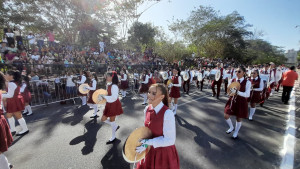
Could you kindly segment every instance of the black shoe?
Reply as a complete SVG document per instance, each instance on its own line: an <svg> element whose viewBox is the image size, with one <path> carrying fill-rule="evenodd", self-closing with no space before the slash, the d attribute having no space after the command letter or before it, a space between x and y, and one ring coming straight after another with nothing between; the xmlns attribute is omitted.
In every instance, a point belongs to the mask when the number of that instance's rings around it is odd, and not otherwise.
<svg viewBox="0 0 300 169"><path fill-rule="evenodd" d="M94 116L89 117L91 118L98 118L100 116L96 115Z"/></svg>
<svg viewBox="0 0 300 169"><path fill-rule="evenodd" d="M25 117L33 115L33 113L29 114L24 115L27 116Z"/></svg>
<svg viewBox="0 0 300 169"><path fill-rule="evenodd" d="M215 97L214 93L212 96L213 97Z"/></svg>
<svg viewBox="0 0 300 169"><path fill-rule="evenodd" d="M226 130L226 134L229 134L235 130L235 127L233 130L229 132L227 131Z"/></svg>
<svg viewBox="0 0 300 169"><path fill-rule="evenodd" d="M27 112L23 113L21 114L23 115L27 115L29 113Z"/></svg>
<svg viewBox="0 0 300 169"><path fill-rule="evenodd" d="M284 102L284 104L288 105L288 102Z"/></svg>
<svg viewBox="0 0 300 169"><path fill-rule="evenodd" d="M265 103L260 103L260 106L263 107L263 104Z"/></svg>
<svg viewBox="0 0 300 169"><path fill-rule="evenodd" d="M110 141L110 140L106 142L107 146L109 144L111 144L117 139L115 138L114 140Z"/></svg>
<svg viewBox="0 0 300 169"><path fill-rule="evenodd" d="M237 138L238 140L238 136L234 137L232 135L232 139L236 140Z"/></svg>
<svg viewBox="0 0 300 169"><path fill-rule="evenodd" d="M146 105L148 103L144 103L141 105Z"/></svg>
<svg viewBox="0 0 300 169"><path fill-rule="evenodd" d="M117 131L120 127L121 126L118 126L115 131Z"/></svg>
<svg viewBox="0 0 300 169"><path fill-rule="evenodd" d="M27 132L21 133L16 134L16 136L23 136L29 133L29 130L25 131Z"/></svg>
<svg viewBox="0 0 300 169"><path fill-rule="evenodd" d="M12 132L11 131L12 136L16 135L16 131Z"/></svg>
<svg viewBox="0 0 300 169"><path fill-rule="evenodd" d="M14 167L11 163L9 166L10 169L12 169Z"/></svg>
<svg viewBox="0 0 300 169"><path fill-rule="evenodd" d="M217 96L217 99L219 99L219 96Z"/></svg>

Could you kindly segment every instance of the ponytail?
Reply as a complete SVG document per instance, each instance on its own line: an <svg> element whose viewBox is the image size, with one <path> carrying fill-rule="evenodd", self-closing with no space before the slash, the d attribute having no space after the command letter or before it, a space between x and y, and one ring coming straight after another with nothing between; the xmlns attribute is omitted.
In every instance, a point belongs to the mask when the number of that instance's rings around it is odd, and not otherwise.
<svg viewBox="0 0 300 169"><path fill-rule="evenodd" d="M169 94L167 88L168 87L166 87L162 84L161 83L158 83L150 85L153 86L160 90L162 94L163 96L164 94L164 99L163 97L162 101L165 106L169 107L168 103L169 105L168 99L169 101Z"/></svg>

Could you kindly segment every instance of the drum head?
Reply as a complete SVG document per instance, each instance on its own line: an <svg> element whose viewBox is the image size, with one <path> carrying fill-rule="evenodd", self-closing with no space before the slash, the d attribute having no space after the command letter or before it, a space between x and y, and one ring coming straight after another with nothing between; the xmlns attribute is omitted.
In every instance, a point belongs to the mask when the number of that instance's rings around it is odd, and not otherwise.
<svg viewBox="0 0 300 169"><path fill-rule="evenodd" d="M99 99L100 95L102 95L107 96L108 94L109 93L105 90L103 89L99 89L95 91L92 96L92 100L97 104L105 104L106 102L106 100L104 99L100 101L99 101L98 97Z"/></svg>
<svg viewBox="0 0 300 169"><path fill-rule="evenodd" d="M202 73L198 72L200 73L198 74L197 79L198 81L202 81L203 79Z"/></svg>
<svg viewBox="0 0 300 169"><path fill-rule="evenodd" d="M231 93L230 89L234 88L235 89L238 91L240 88L240 83L236 82L232 82L228 87L227 92L229 96L234 96L235 94L236 93Z"/></svg>
<svg viewBox="0 0 300 169"><path fill-rule="evenodd" d="M219 81L219 80L221 76L221 72L218 70L215 75L215 80L218 81Z"/></svg>
<svg viewBox="0 0 300 169"><path fill-rule="evenodd" d="M130 163L134 163L138 162L143 159L150 150L150 145L144 152L140 153L137 153L136 151L136 147L141 146L141 144L139 141L142 139L148 139L152 137L152 133L150 129L147 127L142 127L135 129L129 136L125 142L123 148L123 152L122 152L124 160Z"/></svg>
<svg viewBox="0 0 300 169"><path fill-rule="evenodd" d="M87 89L85 89L85 87L89 87L89 85L85 83L86 84L81 84L79 87L79 91L81 94L85 94L89 93L89 90Z"/></svg>

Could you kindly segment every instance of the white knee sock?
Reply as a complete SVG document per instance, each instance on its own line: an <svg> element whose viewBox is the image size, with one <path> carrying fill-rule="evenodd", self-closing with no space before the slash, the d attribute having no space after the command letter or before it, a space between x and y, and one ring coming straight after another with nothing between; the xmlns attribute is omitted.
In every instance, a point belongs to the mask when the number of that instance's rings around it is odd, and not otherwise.
<svg viewBox="0 0 300 169"><path fill-rule="evenodd" d="M117 128L117 126L115 122L110 122L111 127L112 131L112 138L111 136L110 141L114 140L116 137L115 133Z"/></svg>
<svg viewBox="0 0 300 169"><path fill-rule="evenodd" d="M176 115L177 108L178 104L174 104L174 115Z"/></svg>
<svg viewBox="0 0 300 169"><path fill-rule="evenodd" d="M97 104L93 104L94 111L93 115L96 116L97 114L98 109L98 105Z"/></svg>
<svg viewBox="0 0 300 169"><path fill-rule="evenodd" d="M230 128L226 131L229 132L233 131L234 128L232 122L230 118L229 117L226 121Z"/></svg>
<svg viewBox="0 0 300 169"><path fill-rule="evenodd" d="M30 105L26 105L28 106L24 106L26 107L24 108L28 110L28 114L26 115L31 115L32 114L32 110Z"/></svg>
<svg viewBox="0 0 300 169"><path fill-rule="evenodd" d="M237 137L238 135L238 133L241 127L242 123L243 122L236 122L236 127L234 132L233 137Z"/></svg>
<svg viewBox="0 0 300 169"><path fill-rule="evenodd" d="M12 118L8 118L8 120L10 127L11 132L15 132L16 130L15 125L15 121L14 117L10 117Z"/></svg>
<svg viewBox="0 0 300 169"><path fill-rule="evenodd" d="M126 90L124 90L124 97L126 97Z"/></svg>
<svg viewBox="0 0 300 169"><path fill-rule="evenodd" d="M19 119L18 120L18 121L21 127L22 127L22 131L18 133L21 134L27 131L28 130L27 125L24 118L23 117Z"/></svg>
<svg viewBox="0 0 300 169"><path fill-rule="evenodd" d="M250 108L250 113L249 118L251 121L255 112L256 108Z"/></svg>
<svg viewBox="0 0 300 169"><path fill-rule="evenodd" d="M87 98L88 97L84 96L82 98L82 105L86 105L87 103Z"/></svg>
<svg viewBox="0 0 300 169"><path fill-rule="evenodd" d="M0 168L3 169L9 169L9 164L7 159L5 155L4 154L0 154Z"/></svg>
<svg viewBox="0 0 300 169"><path fill-rule="evenodd" d="M27 107L26 105L25 108L22 114L24 114L28 112Z"/></svg>

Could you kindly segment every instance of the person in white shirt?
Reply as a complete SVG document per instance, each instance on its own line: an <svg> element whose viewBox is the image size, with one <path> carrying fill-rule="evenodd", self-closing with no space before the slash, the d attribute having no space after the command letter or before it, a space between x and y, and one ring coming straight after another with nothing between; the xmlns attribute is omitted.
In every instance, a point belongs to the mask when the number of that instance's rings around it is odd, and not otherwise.
<svg viewBox="0 0 300 169"><path fill-rule="evenodd" d="M149 87L148 85L149 79L149 77L147 73L147 70L143 70L143 74L142 74L140 79L141 81L141 85L139 91L140 95L144 98L144 101L142 105L146 105L147 103L147 95Z"/></svg>
<svg viewBox="0 0 300 169"><path fill-rule="evenodd" d="M77 92L76 84L75 84L73 80L74 80L75 76L74 77L73 72L68 72L66 78L66 90L67 98L73 98L76 96ZM75 105L75 100L73 99L72 100Z"/></svg>
<svg viewBox="0 0 300 169"><path fill-rule="evenodd" d="M129 88L128 83L128 78L126 72L127 71L123 69L121 72L121 81L120 90L123 98L126 97L126 89L127 89Z"/></svg>
<svg viewBox="0 0 300 169"><path fill-rule="evenodd" d="M32 56L31 54L31 59L37 61L39 60L40 56L36 54L38 53L34 52Z"/></svg>
<svg viewBox="0 0 300 169"><path fill-rule="evenodd" d="M76 83L80 85L86 83L87 78L85 77L88 77L88 73L85 71L80 71L80 74L79 81L76 81L78 82ZM86 104L87 99L87 95L86 94L82 94L79 92L78 94L80 97L82 101L82 106L86 105L87 103Z"/></svg>
<svg viewBox="0 0 300 169"><path fill-rule="evenodd" d="M251 82L245 78L246 70L244 67L239 67L236 71L237 78L230 81L228 85L229 85L233 82L237 82L240 83L240 88L237 92L237 90L233 88L230 89L231 93L233 93L236 95L230 97L225 106L224 115L224 117L226 121L230 128L226 131L227 134L231 133L234 130L233 136L232 136L235 140L238 136L238 133L241 127L243 118L248 118L248 107L247 98L250 97L251 86ZM230 118L231 115L236 116L236 126L234 129L232 122Z"/></svg>
<svg viewBox="0 0 300 169"><path fill-rule="evenodd" d="M175 118L173 113L168 107L168 92L166 88L163 84L154 84L149 87L148 100L149 105L144 110L144 126L149 128L153 134L151 139L143 139L139 142L143 144L135 149L137 153L141 153L147 149L150 145L150 150L144 159L137 164L137 169L148 168L159 168L178 169L180 168L179 157L175 146L176 134Z"/></svg>
<svg viewBox="0 0 300 169"><path fill-rule="evenodd" d="M136 69L135 68L133 76L134 80L134 88L137 89L138 89L138 86L139 74L138 74Z"/></svg>
<svg viewBox="0 0 300 169"><path fill-rule="evenodd" d="M35 42L36 40L34 35L31 30L30 32L29 30L29 35L27 36L27 40L28 39L31 50L32 50L35 48L34 44L35 46Z"/></svg>
<svg viewBox="0 0 300 169"><path fill-rule="evenodd" d="M101 117L101 121L107 124L111 125L112 136L106 143L106 144L110 144L114 142L116 139L116 131L121 127L117 125L115 121L117 116L123 114L123 111L121 103L118 98L119 91L118 84L118 77L116 72L114 71L113 71L111 72L106 73L107 89L108 95L106 96L102 96L106 101L106 103L105 108L103 112L103 116Z"/></svg>
<svg viewBox="0 0 300 169"><path fill-rule="evenodd" d="M7 33L5 33L6 39L8 43L8 47L11 47L12 44L15 45L14 34L11 29L10 30L9 28Z"/></svg>
<svg viewBox="0 0 300 169"><path fill-rule="evenodd" d="M25 76L23 76L22 86L21 86L20 90L21 94L23 97L25 104L25 109L23 113L23 115L29 116L33 114L30 104L31 102L31 95L30 88L29 77Z"/></svg>
<svg viewBox="0 0 300 169"><path fill-rule="evenodd" d="M100 117L97 114L98 109L98 105L94 102L92 98L93 94L97 89L97 82L98 80L96 74L94 73L93 75L89 77L91 79L89 85L90 86L86 88L89 90L88 96L88 100L87 102L90 107L94 109L93 117L92 115L90 118L95 118Z"/></svg>
<svg viewBox="0 0 300 169"><path fill-rule="evenodd" d="M256 104L261 102L260 98L261 100L261 94L264 88L264 84L263 80L259 77L259 71L256 69L254 69L251 73L251 84L252 84L250 97L248 98L248 102L250 102L249 120L251 121L253 120L253 116L255 112L256 108Z"/></svg>

